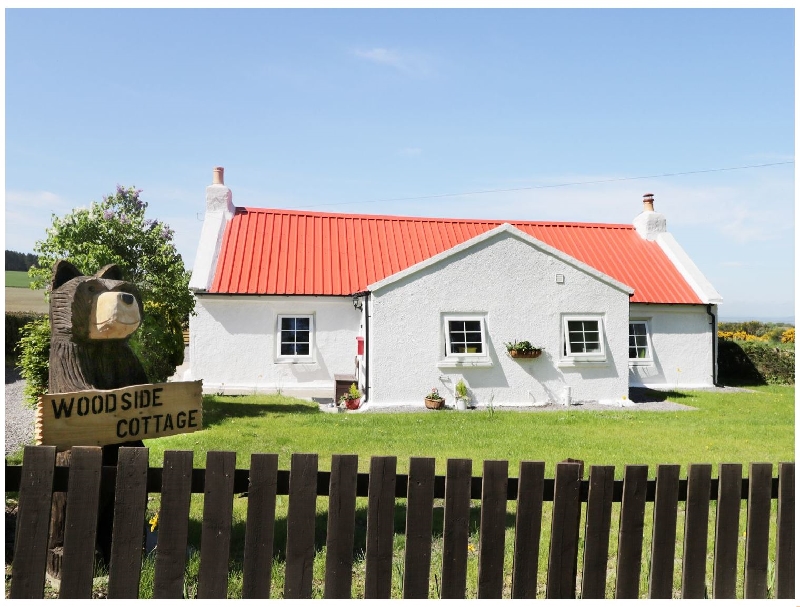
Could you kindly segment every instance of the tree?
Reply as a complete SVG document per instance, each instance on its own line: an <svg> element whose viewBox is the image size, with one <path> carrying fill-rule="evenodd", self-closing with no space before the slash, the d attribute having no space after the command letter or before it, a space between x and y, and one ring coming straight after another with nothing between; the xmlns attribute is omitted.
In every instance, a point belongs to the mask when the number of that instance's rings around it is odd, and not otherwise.
<svg viewBox="0 0 800 607"><path fill-rule="evenodd" d="M141 326L130 339L130 344L142 363L150 381L155 383L165 381L183 361L184 349L182 328L194 308L194 299L188 288L190 275L173 243L174 232L164 222L144 218L148 203L140 199L141 189L117 187L116 193L103 198L102 202L93 202L89 208L77 208L62 218L52 215L53 225L47 229L47 237L33 247L39 258L38 264L29 270L33 289L50 287L53 265L60 259L67 259L86 275L92 274L106 264L115 263L122 269L124 278L136 284L141 291L144 307L144 315ZM21 341L22 358L29 361L28 366L23 363L22 374L29 383L28 397L34 401L47 387L47 376L42 377L41 357L47 370L47 352L42 343L43 327L31 322L29 334L39 337ZM49 338L46 344L49 351ZM50 322L46 319L41 324Z"/></svg>

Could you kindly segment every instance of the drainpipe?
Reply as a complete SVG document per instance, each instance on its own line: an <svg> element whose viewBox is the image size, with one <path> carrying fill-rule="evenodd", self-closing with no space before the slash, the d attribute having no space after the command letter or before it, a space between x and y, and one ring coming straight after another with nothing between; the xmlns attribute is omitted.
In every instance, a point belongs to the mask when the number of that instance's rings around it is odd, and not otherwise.
<svg viewBox="0 0 800 607"><path fill-rule="evenodd" d="M715 315L712 311L712 304L707 304L707 314L711 317L712 335L712 379L713 385L717 386L717 319Z"/></svg>
<svg viewBox="0 0 800 607"><path fill-rule="evenodd" d="M364 328L365 330L364 341L364 401L368 403L369 397L369 378L370 380L369 371L369 301L370 291L361 291L353 294L353 297L363 297L364 299L363 309L365 321Z"/></svg>
<svg viewBox="0 0 800 607"><path fill-rule="evenodd" d="M369 347L370 342L369 335L369 301L370 295L367 291L364 296L365 331L365 357L364 361L365 375L364 391L365 395L365 400L369 403L370 380L369 369Z"/></svg>

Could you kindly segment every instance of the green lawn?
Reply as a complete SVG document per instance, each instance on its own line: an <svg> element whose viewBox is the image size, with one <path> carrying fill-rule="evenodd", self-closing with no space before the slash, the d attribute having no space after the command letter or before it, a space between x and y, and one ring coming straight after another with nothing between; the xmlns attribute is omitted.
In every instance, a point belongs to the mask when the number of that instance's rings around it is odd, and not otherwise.
<svg viewBox="0 0 800 607"><path fill-rule="evenodd" d="M27 272L17 271L5 271L5 287L12 287L29 288L30 280Z"/></svg>
<svg viewBox="0 0 800 607"><path fill-rule="evenodd" d="M447 458L472 458L474 474L479 476L483 459L508 459L511 476L516 476L520 460L544 460L550 476L556 463L569 457L586 461L586 465L615 465L617 478L622 478L624 464L648 464L653 468L658 463L680 463L684 475L688 463L711 463L715 466L721 462L774 462L794 460L794 386L764 386L751 393L672 392L668 400L695 407L697 411L641 412L628 408L610 412L588 412L568 410L562 412L452 411L394 414L321 414L316 404L280 396L206 397L204 401L204 431L147 441L152 466L162 466L164 449L194 450L195 467L205 466L205 452L212 450L236 451L238 468L249 468L249 455L254 452L279 453L281 469L288 469L292 453L319 453L321 470L329 470L331 454L359 454L359 470L368 471L370 455L397 455L399 473L407 472L409 456L436 457L438 474L444 474Z"/></svg>

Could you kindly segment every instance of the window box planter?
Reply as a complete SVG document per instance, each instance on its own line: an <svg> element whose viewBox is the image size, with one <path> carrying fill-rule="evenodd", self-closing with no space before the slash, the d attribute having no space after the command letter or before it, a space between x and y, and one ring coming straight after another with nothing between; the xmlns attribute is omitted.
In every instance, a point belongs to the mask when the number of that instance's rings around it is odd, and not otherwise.
<svg viewBox="0 0 800 607"><path fill-rule="evenodd" d="M508 350L509 354L512 358L519 359L534 359L539 357L542 353L542 349L536 349L536 350L524 352L516 350Z"/></svg>
<svg viewBox="0 0 800 607"><path fill-rule="evenodd" d="M435 399L425 398L425 404L426 408L431 409L439 409L444 407L445 401L444 399Z"/></svg>

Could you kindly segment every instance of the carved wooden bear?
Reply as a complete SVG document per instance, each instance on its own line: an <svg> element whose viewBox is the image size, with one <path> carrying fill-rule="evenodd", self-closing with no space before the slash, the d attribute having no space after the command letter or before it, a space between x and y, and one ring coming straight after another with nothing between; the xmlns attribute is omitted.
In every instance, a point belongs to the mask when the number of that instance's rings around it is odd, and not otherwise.
<svg viewBox="0 0 800 607"><path fill-rule="evenodd" d="M145 371L126 340L140 325L143 314L143 307L139 291L134 284L122 280L121 270L115 265L107 265L92 276L85 276L70 262L61 259L54 268L50 297L50 313L51 337L49 367L49 393L62 393L93 389L106 390L149 383ZM53 497L48 557L48 572L55 577L60 577L66 498L64 494L56 493ZM111 535L113 521L113 495L102 495L100 503L97 536L97 546L107 564L110 555ZM143 446L141 440L103 447L103 465L116 465L119 446ZM57 455L57 465L69 465L70 451L64 451Z"/></svg>
<svg viewBox="0 0 800 607"><path fill-rule="evenodd" d="M139 291L133 283L123 281L120 269L115 265L107 265L93 276L85 276L70 262L62 260L55 265L50 300L51 341L49 365L49 393L60 393L91 389L114 389L148 382L144 369L127 342L127 338L139 327L143 314L143 308Z"/></svg>

